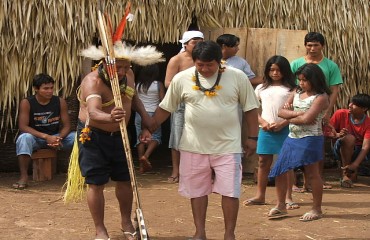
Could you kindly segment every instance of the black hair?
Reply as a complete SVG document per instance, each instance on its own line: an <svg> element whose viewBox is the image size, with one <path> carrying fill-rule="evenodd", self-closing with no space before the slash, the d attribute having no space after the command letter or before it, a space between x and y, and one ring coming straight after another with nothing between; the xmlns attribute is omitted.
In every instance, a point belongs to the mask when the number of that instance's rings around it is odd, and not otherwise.
<svg viewBox="0 0 370 240"><path fill-rule="evenodd" d="M222 55L221 47L215 42L213 41L205 41L201 42L198 42L194 48L192 52L192 57L194 62L197 60L208 62L210 62L214 60L219 63L221 63Z"/></svg>
<svg viewBox="0 0 370 240"><path fill-rule="evenodd" d="M307 63L298 68L298 69L295 73L295 74L298 79L298 76L302 74L305 78L306 80L310 82L313 91L314 91L319 94L326 93L329 95L331 94L331 91L326 82L324 73L318 65L313 63ZM298 92L302 91L302 90L299 85L297 89Z"/></svg>
<svg viewBox="0 0 370 240"><path fill-rule="evenodd" d="M307 33L304 39L304 45L308 44L306 43L309 42L318 42L323 46L325 46L325 40L324 36L320 33L316 32L311 32Z"/></svg>
<svg viewBox="0 0 370 240"><path fill-rule="evenodd" d="M153 64L141 68L141 69L136 80L137 88L139 92L143 92L146 94L150 86L153 82L154 81L159 80L159 68L157 64Z"/></svg>
<svg viewBox="0 0 370 240"><path fill-rule="evenodd" d="M240 41L240 38L234 35L230 34L223 34L219 36L216 41L220 46L221 48L223 44L224 45L228 47L232 47L236 46Z"/></svg>
<svg viewBox="0 0 370 240"><path fill-rule="evenodd" d="M370 96L367 94L356 94L356 95L352 97L351 102L355 105L363 108L367 108L367 110L366 111L370 109Z"/></svg>
<svg viewBox="0 0 370 240"><path fill-rule="evenodd" d="M284 57L279 55L275 55L270 58L267 62L265 66L264 75L264 80L265 80L262 87L264 89L271 85L273 81L269 75L270 71L272 65L275 64L279 67L281 75L282 75L282 84L290 89L290 91L297 87L296 84L296 79L291 69L289 61Z"/></svg>
<svg viewBox="0 0 370 240"><path fill-rule="evenodd" d="M53 78L47 74L41 73L42 74L38 74L34 76L32 86L36 88L37 89L39 89L40 88L42 84L52 83L54 84L55 82Z"/></svg>

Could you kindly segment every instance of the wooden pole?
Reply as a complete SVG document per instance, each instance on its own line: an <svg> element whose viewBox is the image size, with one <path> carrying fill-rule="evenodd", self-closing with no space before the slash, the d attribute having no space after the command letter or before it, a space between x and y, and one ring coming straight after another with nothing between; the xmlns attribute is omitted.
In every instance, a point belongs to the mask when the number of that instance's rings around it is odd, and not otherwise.
<svg viewBox="0 0 370 240"><path fill-rule="evenodd" d="M106 19L103 17L102 12L98 10L98 22L99 31L103 47L106 52L106 57L105 59L107 67L107 71L110 79L115 106L123 108L121 96L117 71L116 66L112 36L111 30L107 26ZM140 200L138 191L137 186L137 182L133 162L129 140L126 125L124 118L119 124L122 138L128 166L130 176L134 199L136 204L136 209L135 211L141 238L143 240L148 240L149 238L145 224L144 218L142 213Z"/></svg>

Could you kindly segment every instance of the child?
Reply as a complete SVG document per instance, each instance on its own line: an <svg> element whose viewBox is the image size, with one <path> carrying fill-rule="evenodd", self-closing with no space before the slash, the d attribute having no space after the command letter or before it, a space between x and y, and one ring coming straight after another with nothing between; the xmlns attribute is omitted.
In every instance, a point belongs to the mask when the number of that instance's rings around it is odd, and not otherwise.
<svg viewBox="0 0 370 240"><path fill-rule="evenodd" d="M277 197L277 205L271 209L268 215L269 219L279 218L287 215L285 199L287 188L287 175L288 171L300 166L304 166L305 172L311 183L312 188L313 202L312 210L304 214L299 220L304 221L310 221L319 219L322 215L321 205L322 201L323 183L319 171L319 162L323 156L323 147L324 138L322 128L322 120L329 105L329 100L330 90L326 84L324 75L320 67L312 63L308 63L300 67L295 74L298 78L299 84L296 94L292 95L284 106L279 112L279 117L289 120L289 134L284 142L276 163L272 169L269 176L275 178L275 182Z"/></svg>
<svg viewBox="0 0 370 240"><path fill-rule="evenodd" d="M341 186L347 188L353 187L353 182L356 178L356 170L364 159L370 160L370 118L365 114L370 107L370 96L366 94L356 94L352 99L348 109L338 109L331 118L330 123L334 127L333 137L337 139L334 146L334 154L336 158L341 160L343 168L343 175L341 181Z"/></svg>
<svg viewBox="0 0 370 240"><path fill-rule="evenodd" d="M266 188L268 181L268 176L272 163L274 154L278 154L284 141L288 135L289 131L287 120L278 117L278 111L288 99L292 92L296 87L294 74L291 70L289 62L285 57L276 55L272 57L267 61L264 72L264 83L257 86L255 90L256 96L262 103L262 114L259 114L258 119L260 127L257 145L257 154L259 154L259 164L258 171L257 192L255 197L244 201L244 205L260 205L265 204L265 198ZM292 180L291 185L287 188L286 207L288 209L295 209L299 208L298 204L294 203L291 196L292 191L291 190ZM291 176L286 176L292 178L293 176L293 171L289 171Z"/></svg>
<svg viewBox="0 0 370 240"><path fill-rule="evenodd" d="M137 78L136 85L136 90L140 99L149 115L152 116L165 94L164 86L162 82L158 81L159 73L159 69L157 65L149 65L141 69ZM152 139L147 143L143 143L138 140L136 145L138 152L138 156L140 161L140 165L139 172L143 173L152 169L151 162L150 164L149 158L152 153L155 149L161 142L161 128L159 127L152 135ZM140 115L136 112L135 119L135 123L137 136L139 137L141 130L141 119Z"/></svg>

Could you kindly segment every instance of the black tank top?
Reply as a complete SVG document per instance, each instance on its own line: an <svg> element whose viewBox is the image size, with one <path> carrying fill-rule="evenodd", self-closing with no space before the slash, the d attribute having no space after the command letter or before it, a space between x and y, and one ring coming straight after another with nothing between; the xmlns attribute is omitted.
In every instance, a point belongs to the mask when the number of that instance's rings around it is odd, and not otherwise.
<svg viewBox="0 0 370 240"><path fill-rule="evenodd" d="M53 135L58 133L60 128L60 100L58 96L53 96L48 104L42 106L38 101L34 95L27 98L30 104L29 121L29 126L40 132L47 133L45 134Z"/></svg>

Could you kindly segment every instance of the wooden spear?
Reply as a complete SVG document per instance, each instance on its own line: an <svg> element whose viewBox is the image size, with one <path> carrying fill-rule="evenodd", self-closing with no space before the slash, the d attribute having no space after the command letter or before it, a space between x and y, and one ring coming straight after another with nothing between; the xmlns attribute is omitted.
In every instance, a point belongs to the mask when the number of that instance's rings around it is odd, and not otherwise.
<svg viewBox="0 0 370 240"><path fill-rule="evenodd" d="M105 51L106 55L105 59L107 67L107 71L110 79L115 106L123 108L119 84L119 82L116 67L116 63L112 39L112 35L111 31L107 26L107 21L104 17L100 9L98 9L98 27L103 48ZM148 235L141 206L137 185L130 145L126 125L124 118L119 124L128 166L134 198L136 205L135 214L136 212L136 221L138 221L139 232L142 240L149 240L149 235Z"/></svg>

